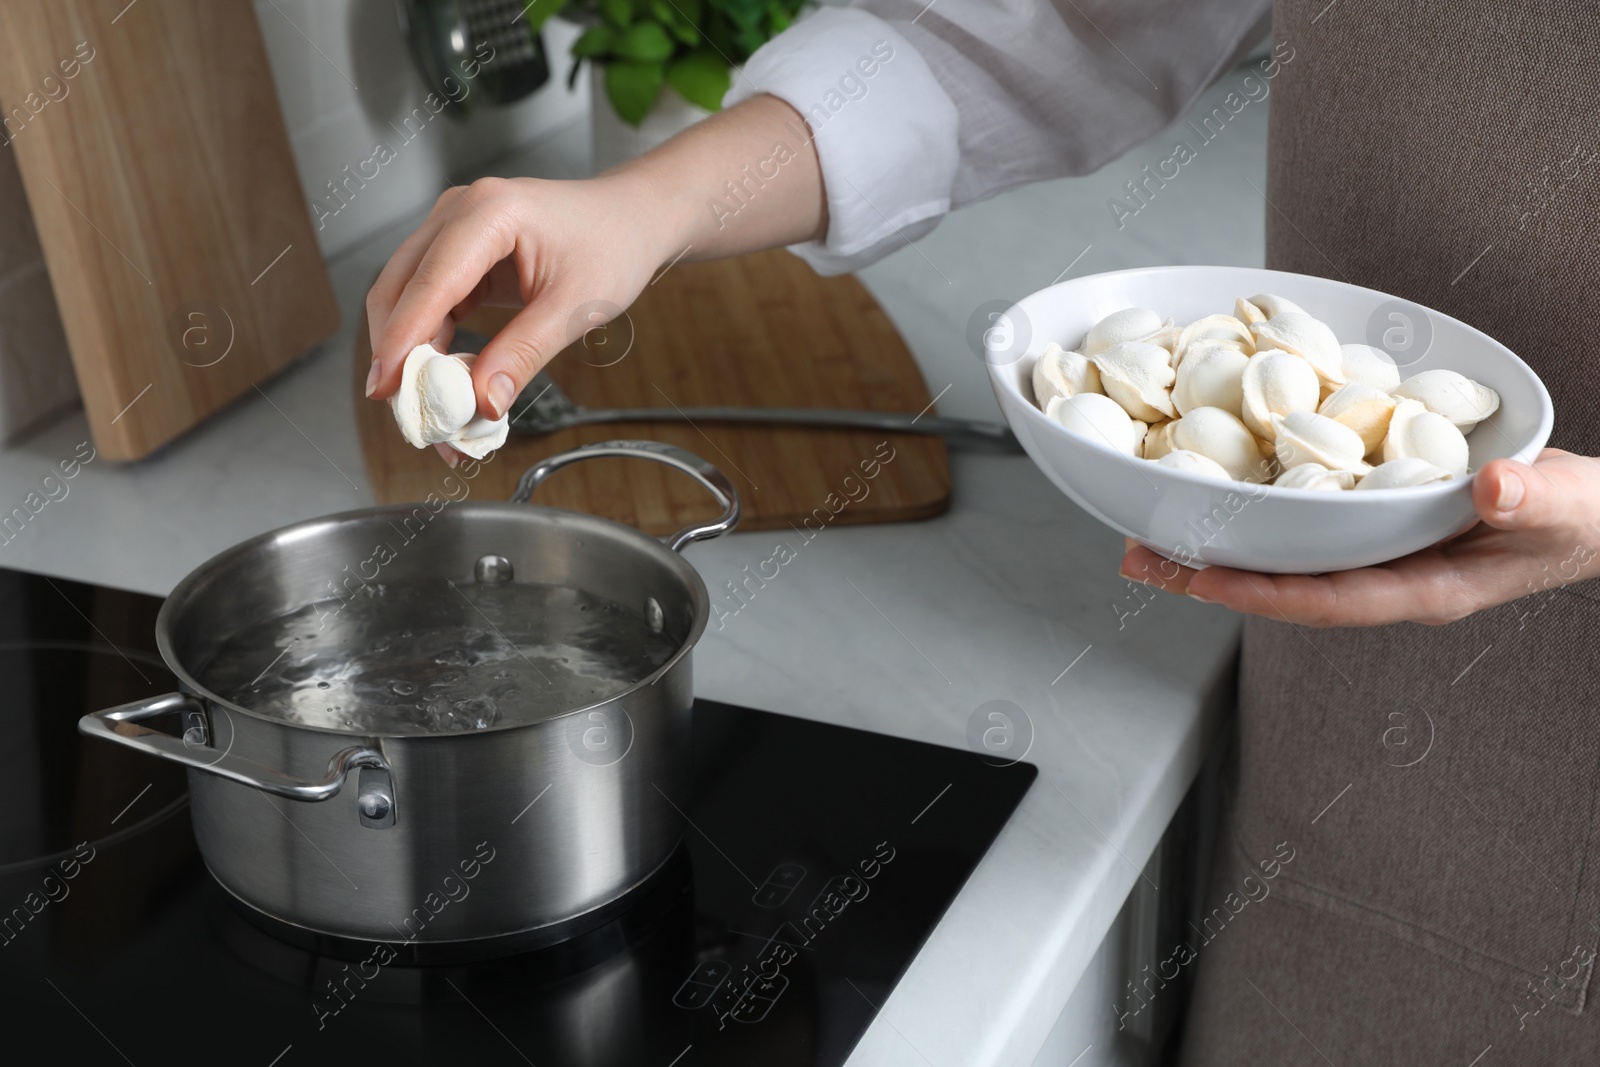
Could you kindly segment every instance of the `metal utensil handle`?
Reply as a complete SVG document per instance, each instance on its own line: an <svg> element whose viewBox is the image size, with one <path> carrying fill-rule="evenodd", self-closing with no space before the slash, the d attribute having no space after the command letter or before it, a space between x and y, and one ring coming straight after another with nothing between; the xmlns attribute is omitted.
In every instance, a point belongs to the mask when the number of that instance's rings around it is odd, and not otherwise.
<svg viewBox="0 0 1600 1067"><path fill-rule="evenodd" d="M204 715L205 708L198 699L184 693L169 693L86 715L79 722L80 733L105 739L147 754L289 799L309 802L324 801L338 794L351 770L360 767L389 769L379 751L355 745L336 752L330 760L326 777L319 781L309 781L293 777L224 751L219 753L204 742L181 738L140 725L143 720L180 712Z"/></svg>
<svg viewBox="0 0 1600 1067"><path fill-rule="evenodd" d="M669 549L678 551L691 542L716 537L733 529L739 521L741 509L738 493L726 475L710 463L688 451L661 442L637 440L615 440L582 446L547 458L524 473L510 501L514 503L528 503L535 489L552 474L570 464L584 460L603 457L631 457L649 459L672 467L692 477L712 493L724 507L723 515L709 523L689 526L663 539Z"/></svg>
<svg viewBox="0 0 1600 1067"><path fill-rule="evenodd" d="M1004 447L1018 447L1008 425L944 416L921 416L908 413L810 408L723 407L695 408L587 408L561 416L561 425L568 426L608 422L650 421L743 422L885 430L939 436Z"/></svg>

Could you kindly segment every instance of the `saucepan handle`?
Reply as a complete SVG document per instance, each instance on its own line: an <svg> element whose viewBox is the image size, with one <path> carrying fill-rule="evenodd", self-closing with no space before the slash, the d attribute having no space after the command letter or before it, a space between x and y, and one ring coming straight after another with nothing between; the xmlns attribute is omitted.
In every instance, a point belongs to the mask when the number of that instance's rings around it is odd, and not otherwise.
<svg viewBox="0 0 1600 1067"><path fill-rule="evenodd" d="M598 457L633 457L647 459L670 466L692 477L712 493L724 508L723 514L712 522L687 527L663 539L669 549L679 551L692 542L716 537L733 529L739 521L741 508L739 496L729 478L715 466L686 450L660 442L639 440L616 440L586 445L547 458L524 473L511 499L511 503L528 503L533 491L553 473L572 463Z"/></svg>
<svg viewBox="0 0 1600 1067"><path fill-rule="evenodd" d="M86 715L79 722L80 732L272 794L298 801L313 802L326 800L340 793L352 769L362 768L361 824L377 828L394 825L394 793L387 763L376 749L358 746L342 748L331 757L325 778L315 781L297 778L209 745L206 708L198 698L182 693L169 693ZM144 725L143 721L172 714L180 714L185 733L180 738Z"/></svg>

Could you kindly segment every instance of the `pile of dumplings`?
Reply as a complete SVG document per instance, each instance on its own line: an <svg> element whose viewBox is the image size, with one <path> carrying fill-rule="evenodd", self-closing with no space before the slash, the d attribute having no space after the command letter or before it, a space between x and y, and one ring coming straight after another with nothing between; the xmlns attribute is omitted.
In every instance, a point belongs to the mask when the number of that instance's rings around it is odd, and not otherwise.
<svg viewBox="0 0 1600 1067"><path fill-rule="evenodd" d="M1052 343L1036 362L1031 379L1036 403L1051 418L1075 432L1103 442L1130 456L1217 478L1300 489L1336 491L1408 487L1464 477L1469 471L1467 435L1500 407L1497 392L1449 369L1426 370L1404 380L1388 355L1365 344L1340 344L1332 329L1284 297L1262 294L1236 300L1234 314L1212 314L1181 328L1146 308L1125 308L1097 322L1074 352Z"/></svg>

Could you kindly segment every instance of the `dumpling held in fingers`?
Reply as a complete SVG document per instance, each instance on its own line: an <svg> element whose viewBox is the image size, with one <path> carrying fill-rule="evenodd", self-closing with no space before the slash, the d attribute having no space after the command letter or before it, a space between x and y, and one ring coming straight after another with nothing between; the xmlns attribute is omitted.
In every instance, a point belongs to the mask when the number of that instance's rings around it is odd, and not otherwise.
<svg viewBox="0 0 1600 1067"><path fill-rule="evenodd" d="M477 356L441 353L428 343L411 349L405 360L400 387L390 399L391 409L404 439L418 449L444 443L475 459L482 459L505 443L509 427L508 415L495 420L478 417L476 396L471 375L471 366Z"/></svg>

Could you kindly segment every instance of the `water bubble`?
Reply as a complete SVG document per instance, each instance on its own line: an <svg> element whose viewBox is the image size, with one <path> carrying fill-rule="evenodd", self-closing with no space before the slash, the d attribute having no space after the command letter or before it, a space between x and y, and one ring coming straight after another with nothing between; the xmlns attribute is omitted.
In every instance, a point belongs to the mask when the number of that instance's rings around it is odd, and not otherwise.
<svg viewBox="0 0 1600 1067"><path fill-rule="evenodd" d="M459 728L486 729L499 719L497 703L492 697L485 695L456 702L452 705L455 721L460 724ZM453 724L452 728L458 728Z"/></svg>
<svg viewBox="0 0 1600 1067"><path fill-rule="evenodd" d="M432 728L441 731L449 728L451 717L451 704L445 697L435 697L424 704L420 705L425 712Z"/></svg>
<svg viewBox="0 0 1600 1067"><path fill-rule="evenodd" d="M482 694L496 702L495 726L602 701L639 680L676 648L648 631L637 611L570 588L529 584L473 592L472 599L496 621L491 627L462 608L460 594L441 577L390 583L383 602L365 597L326 601L252 623L224 639L217 662L239 663L233 671L216 668L206 687L265 715L333 730L377 734L480 729L488 715L481 705L453 706ZM583 726L586 753L612 749L591 720ZM332 703L336 694L352 701L348 710Z"/></svg>

